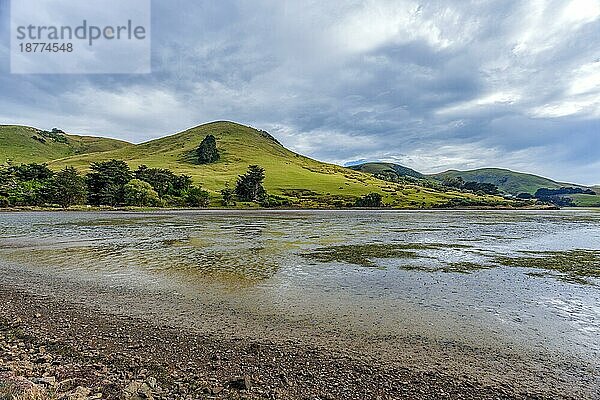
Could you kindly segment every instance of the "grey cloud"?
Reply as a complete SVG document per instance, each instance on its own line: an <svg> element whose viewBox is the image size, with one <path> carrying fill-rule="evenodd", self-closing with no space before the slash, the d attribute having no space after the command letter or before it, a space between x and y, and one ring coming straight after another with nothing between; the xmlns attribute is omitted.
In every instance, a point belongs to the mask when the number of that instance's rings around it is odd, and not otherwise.
<svg viewBox="0 0 600 400"><path fill-rule="evenodd" d="M599 16L594 14L598 0L589 0L584 13L563 1L530 2L508 1L423 2L382 0L326 2L228 0L223 2L172 0L154 0L153 5L153 75L9 76L6 61L0 67L0 117L7 123L19 122L103 134L141 141L210 120L229 119L271 130L283 144L315 158L341 163L356 160L395 160L426 172L487 165L527 170L559 179L600 184L597 168L600 161L600 83L596 82L600 73L600 50L596 44L600 31ZM6 0L0 0L0 13L5 23ZM7 43L0 44L0 55L7 56Z"/></svg>

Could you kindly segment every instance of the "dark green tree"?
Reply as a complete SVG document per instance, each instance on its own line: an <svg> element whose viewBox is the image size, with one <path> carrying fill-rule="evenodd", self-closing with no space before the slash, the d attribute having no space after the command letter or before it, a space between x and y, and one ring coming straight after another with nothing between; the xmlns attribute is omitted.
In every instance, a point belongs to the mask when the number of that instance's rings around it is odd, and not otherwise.
<svg viewBox="0 0 600 400"><path fill-rule="evenodd" d="M49 198L47 194L47 181L27 180L29 181L17 181L14 187L8 192L8 203L13 206L40 206L48 202Z"/></svg>
<svg viewBox="0 0 600 400"><path fill-rule="evenodd" d="M222 198L222 202L223 206L228 206L234 204L234 190L230 187L228 182L226 182L225 187L220 191Z"/></svg>
<svg viewBox="0 0 600 400"><path fill-rule="evenodd" d="M32 164L22 164L18 166L11 165L0 169L0 195L3 199L2 203L6 205L21 206L37 206L50 202L50 197L48 194L48 184L54 173L44 164L30 163Z"/></svg>
<svg viewBox="0 0 600 400"><path fill-rule="evenodd" d="M149 168L145 165L141 165L134 173L136 178L149 183L162 199L166 195L170 196L181 197L192 185L192 180L190 176L184 175L177 175L168 169L156 168Z"/></svg>
<svg viewBox="0 0 600 400"><path fill-rule="evenodd" d="M201 188L202 187L193 186L188 189L184 196L184 204L189 207L207 207L210 202L209 193Z"/></svg>
<svg viewBox="0 0 600 400"><path fill-rule="evenodd" d="M444 186L458 188L458 189L462 188L465 182L464 181L462 177L458 176L459 177L453 177L447 176L443 178L442 183Z"/></svg>
<svg viewBox="0 0 600 400"><path fill-rule="evenodd" d="M180 196L188 190L193 187L193 182L191 176L186 175L182 174L175 177L173 181L173 195Z"/></svg>
<svg viewBox="0 0 600 400"><path fill-rule="evenodd" d="M22 182L29 181L46 181L53 177L53 172L48 168L46 164L40 164L32 163L30 164L22 164L18 166L13 166L9 167L9 168L17 179Z"/></svg>
<svg viewBox="0 0 600 400"><path fill-rule="evenodd" d="M15 187L17 183L16 178L10 168L2 167L0 165L0 196L7 198L11 189Z"/></svg>
<svg viewBox="0 0 600 400"><path fill-rule="evenodd" d="M262 185L265 178L265 172L263 168L257 165L250 165L247 172L243 175L239 175L235 189L235 193L240 201L260 202L266 195L266 191Z"/></svg>
<svg viewBox="0 0 600 400"><path fill-rule="evenodd" d="M63 208L67 208L71 206L85 204L87 193L86 179L80 175L78 171L72 167L67 167L55 174L49 185L49 193L53 203L58 204Z"/></svg>
<svg viewBox="0 0 600 400"><path fill-rule="evenodd" d="M356 207L381 207L383 206L382 195L378 193L370 193L356 200Z"/></svg>
<svg viewBox="0 0 600 400"><path fill-rule="evenodd" d="M204 138L199 146L196 151L197 158L199 164L207 164L212 163L217 161L220 157L216 144L216 139L213 135L209 135Z"/></svg>
<svg viewBox="0 0 600 400"><path fill-rule="evenodd" d="M461 189L471 191L475 193L480 193L494 195L498 194L499 190L497 186L493 184L487 183L483 183L472 181L467 181L469 182L464 182Z"/></svg>
<svg viewBox="0 0 600 400"><path fill-rule="evenodd" d="M90 165L91 172L87 175L88 197L89 203L93 205L109 205L113 206L125 203L124 194L124 186L134 177L125 161L113 160L109 161L94 163Z"/></svg>
<svg viewBox="0 0 600 400"><path fill-rule="evenodd" d="M534 195L531 194L526 192L521 192L523 193L519 193L516 197L517 199L528 200L535 198Z"/></svg>

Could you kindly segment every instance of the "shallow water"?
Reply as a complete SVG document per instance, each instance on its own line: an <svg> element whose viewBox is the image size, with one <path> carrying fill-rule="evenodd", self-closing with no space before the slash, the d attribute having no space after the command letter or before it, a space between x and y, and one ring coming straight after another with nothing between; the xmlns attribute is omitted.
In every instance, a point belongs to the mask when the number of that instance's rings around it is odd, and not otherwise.
<svg viewBox="0 0 600 400"><path fill-rule="evenodd" d="M60 279L101 286L179 296L177 303L164 303L164 310L193 311L198 299L210 296L231 309L253 315L381 337L386 335L417 336L475 346L484 342L574 356L598 368L600 357L600 278L586 275L583 283L568 280L562 272L497 264L497 257L520 257L529 252L600 250L600 213L591 209L557 211L223 211L131 213L0 213L0 266L36 271ZM194 312L182 312L182 318L193 318Z"/></svg>

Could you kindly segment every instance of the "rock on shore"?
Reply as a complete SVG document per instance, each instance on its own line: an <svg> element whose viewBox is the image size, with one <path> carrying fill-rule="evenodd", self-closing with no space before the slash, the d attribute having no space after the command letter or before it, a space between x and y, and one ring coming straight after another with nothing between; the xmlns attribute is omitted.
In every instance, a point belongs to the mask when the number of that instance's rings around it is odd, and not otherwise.
<svg viewBox="0 0 600 400"><path fill-rule="evenodd" d="M89 310L81 305L58 303L50 299L0 288L0 303L6 305L0 309L0 398L41 399L263 399L484 399L536 399L544 396L519 391L509 387L493 387L465 379L461 380L436 373L378 364L372 360L356 358L321 348L309 348L291 343L286 344L207 336L163 326L157 326L145 321Z"/></svg>

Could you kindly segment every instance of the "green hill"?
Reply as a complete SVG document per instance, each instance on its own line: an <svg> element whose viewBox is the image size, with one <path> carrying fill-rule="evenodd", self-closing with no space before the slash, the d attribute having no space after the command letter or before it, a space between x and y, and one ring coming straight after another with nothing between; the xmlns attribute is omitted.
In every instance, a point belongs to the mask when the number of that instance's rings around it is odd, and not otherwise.
<svg viewBox="0 0 600 400"><path fill-rule="evenodd" d="M79 154L102 152L126 147L132 145L123 141L105 138L73 135L49 132L29 127L9 125L0 125L0 164L13 163L42 163Z"/></svg>
<svg viewBox="0 0 600 400"><path fill-rule="evenodd" d="M540 188L556 189L565 186L580 186L578 185L566 184L557 182L550 179L530 174L516 172L506 169L488 168L465 171L460 171L452 170L428 176L440 180L446 177L461 177L466 181L475 181L481 183L490 183L495 185L502 191L511 194L516 195L520 193L528 193L533 194Z"/></svg>
<svg viewBox="0 0 600 400"><path fill-rule="evenodd" d="M266 132L230 122L214 122L183 131L177 134L150 141L142 144L124 147L113 151L80 155L58 160L49 164L51 168L58 169L68 165L84 170L93 162L112 159L125 160L133 169L142 164L152 167L168 168L176 173L191 175L194 181L210 191L215 199L226 183L234 186L238 175L244 173L249 165L257 164L266 169L265 188L272 194L287 196L297 204L304 206L332 205L341 202L351 202L356 197L372 192L382 193L385 203L401 207L428 207L447 203L453 199L481 201L481 197L455 192L442 192L418 186L401 185L376 179L373 175L314 160L289 151ZM194 163L193 153L201 141L210 133L216 137L220 160L212 164L198 165ZM499 198L486 198L497 202Z"/></svg>
<svg viewBox="0 0 600 400"><path fill-rule="evenodd" d="M423 179L431 179L440 181L446 178L455 178L460 177L465 181L474 181L480 183L488 183L496 185L502 192L509 194L516 195L520 193L527 193L534 194L539 188L557 189L563 187L580 187L585 189L586 187L582 185L567 183L563 183L539 176L531 174L517 172L505 169L493 168L487 168L463 171L451 170L436 174L425 175L406 167L400 165L389 163L382 163L372 162L349 167L353 169L370 173L375 175L392 173L398 176L408 176ZM588 207L595 207L600 206L600 196L589 195L584 194L567 195L573 200L577 206ZM600 186L595 186L591 188L600 195Z"/></svg>
<svg viewBox="0 0 600 400"><path fill-rule="evenodd" d="M564 186L580 186L578 185L566 184L553 181L553 180L530 174L516 172L505 169L489 168L463 171L451 170L436 174L432 174L426 175L407 167L397 164L372 162L349 167L351 169L374 174L394 174L399 177L412 177L422 179L431 179L440 181L446 178L452 178L461 177L465 181L473 181L481 183L490 183L495 185L503 192L514 195L525 192L533 194L540 188L548 188L552 189Z"/></svg>
<svg viewBox="0 0 600 400"><path fill-rule="evenodd" d="M371 162L352 166L349 166L349 168L354 170L368 173L373 174L390 174L395 175L398 177L403 177L424 178L424 175L412 169L398 164L390 163Z"/></svg>

